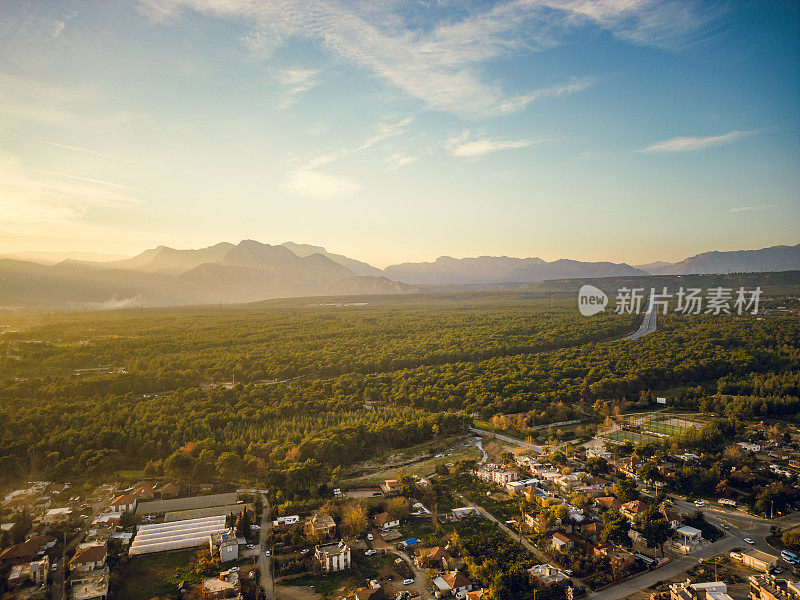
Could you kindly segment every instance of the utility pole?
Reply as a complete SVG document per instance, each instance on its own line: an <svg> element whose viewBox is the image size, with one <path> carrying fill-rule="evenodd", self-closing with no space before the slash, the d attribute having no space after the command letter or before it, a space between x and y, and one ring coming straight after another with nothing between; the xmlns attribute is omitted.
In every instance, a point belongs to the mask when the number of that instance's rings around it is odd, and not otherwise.
<svg viewBox="0 0 800 600"><path fill-rule="evenodd" d="M66 532L64 529L63 538L61 570L62 575L61 578L61 600L66 600L65 590L66 578L66 563L65 558L67 541Z"/></svg>

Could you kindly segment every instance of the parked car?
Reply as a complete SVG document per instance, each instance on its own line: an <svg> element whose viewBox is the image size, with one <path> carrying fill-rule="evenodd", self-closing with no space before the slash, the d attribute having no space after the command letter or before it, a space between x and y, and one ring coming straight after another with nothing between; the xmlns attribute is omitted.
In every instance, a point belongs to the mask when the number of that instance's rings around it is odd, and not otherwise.
<svg viewBox="0 0 800 600"><path fill-rule="evenodd" d="M403 585L411 585L414 583L414 579L410 578L403 580Z"/></svg>
<svg viewBox="0 0 800 600"><path fill-rule="evenodd" d="M373 541L374 539L374 538L373 534L369 533L367 535L367 540L369 541Z"/></svg>
<svg viewBox="0 0 800 600"><path fill-rule="evenodd" d="M701 507L705 506L705 502L702 500L696 500L694 503L696 506Z"/></svg>
<svg viewBox="0 0 800 600"><path fill-rule="evenodd" d="M266 550L264 554L266 557L270 557L271 556L271 552L268 550Z"/></svg>
<svg viewBox="0 0 800 600"><path fill-rule="evenodd" d="M240 569L240 567L238 566L234 566L229 569L230 572L238 572Z"/></svg>
<svg viewBox="0 0 800 600"><path fill-rule="evenodd" d="M304 555L308 554L310 550L307 548L305 548L301 550L301 554Z"/></svg>
<svg viewBox="0 0 800 600"><path fill-rule="evenodd" d="M371 549L366 551L365 552L365 556L371 556L377 554L377 551Z"/></svg>

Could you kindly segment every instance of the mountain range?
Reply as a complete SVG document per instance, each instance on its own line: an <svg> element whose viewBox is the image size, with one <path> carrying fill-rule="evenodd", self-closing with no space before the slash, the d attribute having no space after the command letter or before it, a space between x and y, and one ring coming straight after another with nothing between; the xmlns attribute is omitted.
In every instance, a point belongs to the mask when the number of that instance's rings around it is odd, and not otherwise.
<svg viewBox="0 0 800 600"><path fill-rule="evenodd" d="M458 259L444 256L433 261L392 265L382 270L347 256L330 253L323 247L289 242L275 246L245 239L237 244L223 242L203 249L183 250L160 246L130 258L107 261L68 259L56 264L48 264L15 258L0 258L0 305L57 308L105 308L247 302L279 297L409 293L425 291L427 286L470 285L489 287L502 285L540 282L545 280L660 275L706 274L800 270L800 245L728 252L706 252L675 263L659 262L636 266L609 262L585 262L563 259L547 262L540 258L480 257Z"/></svg>

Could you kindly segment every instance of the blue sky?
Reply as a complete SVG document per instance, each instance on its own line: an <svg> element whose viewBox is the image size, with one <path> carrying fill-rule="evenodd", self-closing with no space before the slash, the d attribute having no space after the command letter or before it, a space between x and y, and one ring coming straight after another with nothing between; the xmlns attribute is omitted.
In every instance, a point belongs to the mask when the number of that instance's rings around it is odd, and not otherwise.
<svg viewBox="0 0 800 600"><path fill-rule="evenodd" d="M800 242L800 5L794 2L607 0L542 0L469 3L444 0L345 2L206 0L32 3L11 0L0 7L0 251L83 250L132 254L159 244L188 248L249 238L271 243L310 242L376 264L482 254L625 261L677 260L701 251L752 248Z"/></svg>

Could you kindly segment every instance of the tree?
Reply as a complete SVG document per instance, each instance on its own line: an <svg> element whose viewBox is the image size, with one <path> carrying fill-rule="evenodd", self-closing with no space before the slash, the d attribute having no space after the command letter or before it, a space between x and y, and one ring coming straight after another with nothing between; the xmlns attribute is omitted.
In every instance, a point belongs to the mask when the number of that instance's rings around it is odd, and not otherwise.
<svg viewBox="0 0 800 600"><path fill-rule="evenodd" d="M633 479L626 477L617 480L612 487L612 494L618 499L623 502L628 502L634 500L638 497L638 493L636 483Z"/></svg>
<svg viewBox="0 0 800 600"><path fill-rule="evenodd" d="M791 530L783 533L781 537L782 543L787 547L793 550L800 550L800 530Z"/></svg>
<svg viewBox="0 0 800 600"><path fill-rule="evenodd" d="M610 466L608 462L605 458L597 456L589 457L585 464L586 470L591 474L595 476L606 474L610 471Z"/></svg>
<svg viewBox="0 0 800 600"><path fill-rule="evenodd" d="M225 452L216 460L216 469L219 477L222 481L231 482L239 479L242 475L244 462L240 456L233 452Z"/></svg>
<svg viewBox="0 0 800 600"><path fill-rule="evenodd" d="M176 479L180 479L189 480L193 467L193 463L192 459L180 450L178 450L168 457L164 462L164 471L167 476Z"/></svg>
<svg viewBox="0 0 800 600"><path fill-rule="evenodd" d="M342 509L342 528L345 533L350 536L355 537L362 535L368 529L368 522L367 511L364 505L361 501L351 501Z"/></svg>
<svg viewBox="0 0 800 600"><path fill-rule="evenodd" d="M409 501L403 497L390 498L386 503L386 510L393 520L401 520L407 518L410 513Z"/></svg>
<svg viewBox="0 0 800 600"><path fill-rule="evenodd" d="M640 468L637 473L640 478L644 481L654 481L658 478L659 474L657 467L651 462L646 462Z"/></svg>
<svg viewBox="0 0 800 600"><path fill-rule="evenodd" d="M627 534L630 529L630 524L628 520L616 510L608 510L603 515L603 529L600 535L601 541L608 544L613 544L621 546L626 546L630 545L630 539Z"/></svg>
<svg viewBox="0 0 800 600"><path fill-rule="evenodd" d="M399 491L401 495L407 498L414 496L416 489L416 482L413 476L406 474L401 474L398 478Z"/></svg>
<svg viewBox="0 0 800 600"><path fill-rule="evenodd" d="M650 507L644 512L640 523L642 534L647 542L647 546L653 548L660 548L663 557L664 551L663 546L673 533L669 523L660 512L653 507Z"/></svg>

